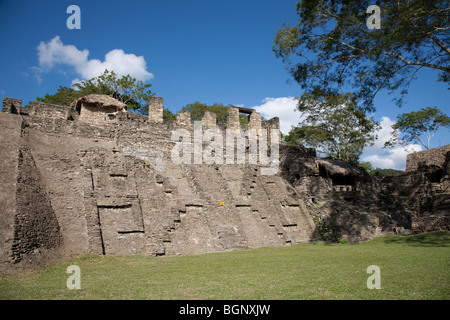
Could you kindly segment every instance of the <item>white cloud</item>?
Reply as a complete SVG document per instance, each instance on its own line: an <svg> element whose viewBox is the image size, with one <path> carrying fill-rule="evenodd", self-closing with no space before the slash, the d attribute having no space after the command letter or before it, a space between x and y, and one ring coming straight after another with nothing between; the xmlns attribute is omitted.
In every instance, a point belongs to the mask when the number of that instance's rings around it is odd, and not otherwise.
<svg viewBox="0 0 450 320"><path fill-rule="evenodd" d="M389 117L383 116L380 122L380 128L377 132L378 139L375 141L373 146L367 147L363 150L368 153L377 152L384 147L384 143L391 139L392 133L392 126L396 122L392 120Z"/></svg>
<svg viewBox="0 0 450 320"><path fill-rule="evenodd" d="M385 169L390 168L400 170L404 170L406 166L406 157L409 153L422 150L421 146L417 144L410 144L405 147L400 146L396 146L392 148L386 149L383 148L385 142L391 138L392 129L391 126L396 122L387 117L382 117L380 124L381 128L378 132L378 140L376 140L373 146L367 147L365 148L361 157L361 161L367 161L371 163L374 168L380 168Z"/></svg>
<svg viewBox="0 0 450 320"><path fill-rule="evenodd" d="M275 117L279 117L280 123L280 130L283 134L287 134L291 130L291 126L297 126L301 119L301 115L296 109L298 99L294 97L281 97L277 98L264 98L262 105L252 107L263 116L268 119Z"/></svg>
<svg viewBox="0 0 450 320"><path fill-rule="evenodd" d="M422 149L420 145L415 144L408 146L408 152L402 147L395 147L391 149L382 151L378 154L374 154L362 158L362 161L367 161L371 163L374 168L379 168L386 169L388 168L400 170L404 170L406 166L406 157L408 153L411 153L411 151L421 151Z"/></svg>
<svg viewBox="0 0 450 320"><path fill-rule="evenodd" d="M139 80L145 81L153 78L153 74L147 71L147 66L144 57L126 53L121 49L114 49L105 54L105 60L101 61L97 59L88 59L89 53L88 49L80 50L72 45L64 45L59 36L56 36L48 42L42 42L37 46L39 67L35 68L40 73L47 72L59 65L66 65L74 68L74 71L83 79L89 79L102 74L105 69L115 72L119 77L128 74ZM37 75L38 81L41 77Z"/></svg>
<svg viewBox="0 0 450 320"><path fill-rule="evenodd" d="M377 132L378 138L373 145L365 148L361 157L361 161L367 161L371 163L374 168L390 168L400 170L404 170L406 166L406 157L409 153L422 150L421 146L417 144L410 144L405 147L400 146L396 146L392 148L383 148L386 141L390 140L392 133L392 125L396 122L387 117L383 116L380 122L380 130ZM298 98L290 97L280 97L278 98L265 98L261 105L252 107L258 112L266 118L279 117L280 121L280 130L286 134L290 131L291 126L297 126L302 119L300 113L296 109Z"/></svg>
<svg viewBox="0 0 450 320"><path fill-rule="evenodd" d="M42 41L37 48L38 52L38 56L39 66L45 69L49 69L53 68L57 64L67 64L76 67L81 66L82 64L87 62L87 58L90 52L86 49L82 51L78 50L75 46L71 45L64 45L58 35L46 43Z"/></svg>

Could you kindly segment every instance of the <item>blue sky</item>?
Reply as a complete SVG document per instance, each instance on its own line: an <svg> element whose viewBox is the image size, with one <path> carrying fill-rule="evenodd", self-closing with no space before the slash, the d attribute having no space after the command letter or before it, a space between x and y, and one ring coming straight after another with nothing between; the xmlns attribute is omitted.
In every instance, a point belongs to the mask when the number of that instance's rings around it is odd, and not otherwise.
<svg viewBox="0 0 450 320"><path fill-rule="evenodd" d="M206 0L164 1L44 1L4 0L0 2L0 38L2 45L0 52L0 98L7 97L21 98L25 104L39 96L56 92L59 85L68 86L76 79L85 79L96 75L106 67L121 72L128 69L132 76L151 83L153 93L164 98L164 105L174 112L180 110L184 105L198 101L210 104L217 102L255 108L267 117L279 116L283 130L298 123L300 115L292 111L295 107L294 97L299 97L302 92L286 71L283 64L271 50L275 34L284 22L298 23L294 0L238 0L211 1ZM405 106L399 109L383 91L375 100L376 112L373 117L387 126L391 124L399 113L415 110L427 106L437 106L448 114L449 108L449 92L446 86L436 81L437 72L422 71L411 87ZM362 157L379 167L404 168L405 152L381 149L382 140L374 146L366 150ZM81 10L81 30L69 30L65 23L70 16L65 10L72 4L78 5ZM433 147L450 143L450 133L442 130L433 142ZM388 128L384 128L381 137L388 135Z"/></svg>

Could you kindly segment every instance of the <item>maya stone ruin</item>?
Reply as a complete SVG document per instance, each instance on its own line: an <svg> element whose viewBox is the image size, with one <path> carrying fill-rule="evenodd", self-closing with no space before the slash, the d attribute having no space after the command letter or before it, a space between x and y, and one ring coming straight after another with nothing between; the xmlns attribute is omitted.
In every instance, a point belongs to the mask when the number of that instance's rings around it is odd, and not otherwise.
<svg viewBox="0 0 450 320"><path fill-rule="evenodd" d="M2 265L13 264L29 257L39 258L44 252L51 251L57 254L141 255L160 256L189 255L268 246L284 246L313 241L337 241L341 238L351 242L368 240L380 235L393 232L394 228L406 233L440 230L449 230L450 202L450 145L409 155L406 173L399 176L380 179L368 175L365 171L338 160L318 158L313 149L279 145L279 164L273 174L261 174L269 165L256 162L175 163L171 155L177 142L173 140L172 133L178 129L194 137L195 129L188 112L179 112L175 121L163 122L163 99L155 96L150 100L148 117L127 111L126 105L108 96L91 95L76 100L69 106L32 102L30 107L23 107L20 99L4 98L0 121L0 180L0 258ZM278 117L263 122L260 115L252 109L229 107L227 128L217 128L215 113L206 113L201 123L202 129L223 132L227 129L240 131L239 113L247 114L250 128L256 132L279 130ZM251 146L245 141L245 154L251 154ZM215 149L215 153L227 154L225 150ZM185 146L192 148L192 142L187 141Z"/></svg>

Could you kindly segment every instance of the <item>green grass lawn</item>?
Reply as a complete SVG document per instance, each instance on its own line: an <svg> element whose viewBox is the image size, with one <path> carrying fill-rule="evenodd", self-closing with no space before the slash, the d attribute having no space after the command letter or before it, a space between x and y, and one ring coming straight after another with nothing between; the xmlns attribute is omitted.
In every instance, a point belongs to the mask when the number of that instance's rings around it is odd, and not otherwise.
<svg viewBox="0 0 450 320"><path fill-rule="evenodd" d="M67 262L39 271L30 271L20 275L0 275L0 299L284 299L450 299L450 232L438 232L411 236L386 236L368 242L356 244L337 244L309 243L288 247L266 248L180 257L110 256L88 255L74 258ZM70 290L65 286L69 275L65 271L69 265L79 265L81 272L81 290ZM366 272L369 265L378 265L381 271L381 289L368 289L366 283L369 276Z"/></svg>

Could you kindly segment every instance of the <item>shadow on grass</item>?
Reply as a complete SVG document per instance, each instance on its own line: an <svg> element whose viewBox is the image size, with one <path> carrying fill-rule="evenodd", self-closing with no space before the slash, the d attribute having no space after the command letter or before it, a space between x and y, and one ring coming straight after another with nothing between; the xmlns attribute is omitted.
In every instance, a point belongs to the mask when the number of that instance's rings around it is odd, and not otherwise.
<svg viewBox="0 0 450 320"><path fill-rule="evenodd" d="M390 236L385 238L383 242L390 244L404 244L412 246L425 247L450 247L450 232L444 231L437 231L439 232L434 232L422 234L414 235L406 235Z"/></svg>

